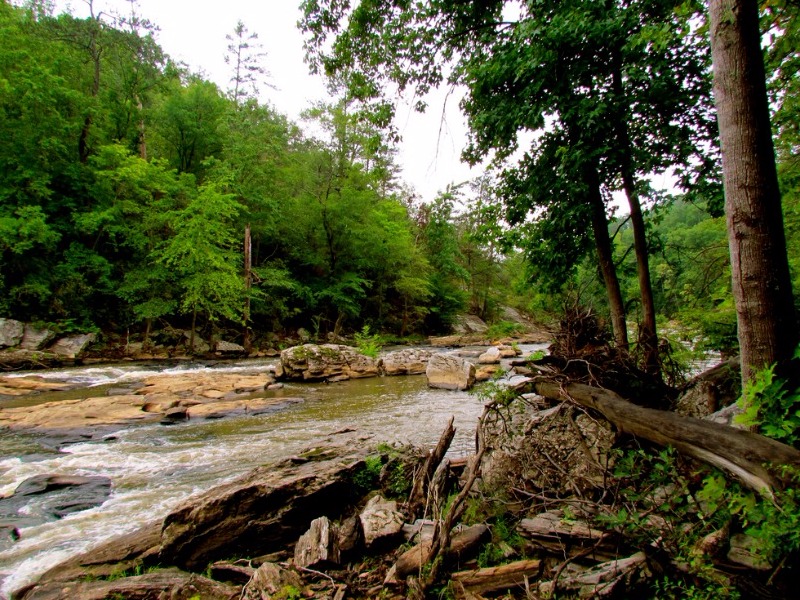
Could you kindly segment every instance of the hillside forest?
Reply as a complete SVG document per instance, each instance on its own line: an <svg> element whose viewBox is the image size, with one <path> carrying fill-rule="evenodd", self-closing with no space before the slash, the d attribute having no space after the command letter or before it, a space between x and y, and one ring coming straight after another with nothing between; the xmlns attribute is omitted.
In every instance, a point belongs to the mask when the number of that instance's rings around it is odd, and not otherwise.
<svg viewBox="0 0 800 600"><path fill-rule="evenodd" d="M698 6L655 1L645 14L636 3L596 19L552 7L540 13L550 24L546 37L521 53L519 40L498 35L490 54L471 38L453 77L471 88L463 107L473 132L463 157L476 164L488 160L483 177L453 184L433 198L421 198L399 175L390 111L370 76L344 77L340 57L358 53L340 35L333 55L324 58L315 43L324 43L312 2L305 4L310 67L331 76L338 100L313 106L298 123L258 100L258 85L268 85L269 63L250 24L232 23L226 53L231 83L226 90L172 60L156 43L156 25L132 14L82 17L53 13L47 2L0 2L0 9L0 316L47 324L61 331L107 331L145 337L165 326L190 328L234 341L259 340L303 328L318 336L368 330L398 337L446 332L457 315L468 312L501 325L504 305L522 309L544 324L558 318L566 306L591 308L611 326L622 308L624 334L659 336L692 339L701 347L736 352L737 336L711 80L707 24ZM762 31L790 263L795 290L800 289L800 165L798 158L797 4L780 0L762 3ZM623 44L608 73L572 38L610 36ZM409 75L391 83L397 91L414 82L420 93L448 76L397 62ZM517 70L516 82L532 82L525 111L496 93L510 85L506 69ZM670 190L657 190L648 182L666 172L676 183ZM538 132L531 148L521 148L516 133L523 129ZM618 278L620 306L607 292L610 273ZM369 23L364 21L359 51L369 52ZM650 279L650 297L643 293L642 266ZM627 132L618 132L620 121L633 124ZM609 86L590 83L605 76Z"/></svg>

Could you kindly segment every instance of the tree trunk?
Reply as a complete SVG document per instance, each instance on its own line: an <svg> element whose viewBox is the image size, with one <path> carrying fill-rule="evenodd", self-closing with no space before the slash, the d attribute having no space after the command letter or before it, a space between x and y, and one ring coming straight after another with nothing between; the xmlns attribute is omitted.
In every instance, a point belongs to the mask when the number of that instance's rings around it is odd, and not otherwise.
<svg viewBox="0 0 800 600"><path fill-rule="evenodd" d="M586 171L586 179L588 186L588 201L591 207L592 215L592 227L599 264L604 280L610 308L614 338L616 347L620 349L628 349L627 329L624 305L613 259L613 254L610 237L608 233L608 221L606 216L605 207L600 190L599 176L595 167L589 167Z"/></svg>
<svg viewBox="0 0 800 600"><path fill-rule="evenodd" d="M660 372L660 365L656 324L656 314L650 275L648 253L644 220L638 195L635 190L634 180L629 173L623 176L624 186L630 209L630 214L634 239L634 248L637 265L637 272L642 310L642 320L639 331L639 343L643 351L644 359L644 369L647 373L658 376Z"/></svg>
<svg viewBox="0 0 800 600"><path fill-rule="evenodd" d="M765 74L758 25L758 7L755 0L711 0L709 5L713 71L713 88L719 123L726 215L731 261L734 300L736 304L743 384L749 381L760 368L792 358L798 339L776 167L765 82Z"/></svg>
<svg viewBox="0 0 800 600"><path fill-rule="evenodd" d="M248 355L252 349L250 325L250 306L251 304L250 293L252 285L252 254L251 231L249 222L245 227L244 242L244 269L245 291L245 303L243 315L244 321L243 346Z"/></svg>
<svg viewBox="0 0 800 600"><path fill-rule="evenodd" d="M639 343L643 353L645 371L657 377L660 373L660 366L654 301L649 268L649 262L645 226L639 196L636 190L631 141L627 123L627 111L621 109L616 125L616 134L619 153L619 168L625 193L628 200L633 234L642 312L642 320L639 331ZM616 49L613 54L614 65L612 83L618 104L621 108L627 105L622 77L620 53Z"/></svg>

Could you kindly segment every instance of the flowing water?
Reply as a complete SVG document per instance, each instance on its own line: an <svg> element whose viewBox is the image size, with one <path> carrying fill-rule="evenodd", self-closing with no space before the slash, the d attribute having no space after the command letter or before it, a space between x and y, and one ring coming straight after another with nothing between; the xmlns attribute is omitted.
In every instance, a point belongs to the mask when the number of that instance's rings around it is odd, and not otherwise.
<svg viewBox="0 0 800 600"><path fill-rule="evenodd" d="M197 420L170 427L157 425L137 426L120 431L108 441L73 444L54 452L45 441L29 435L0 433L0 496L11 494L24 479L41 474L100 475L112 478L113 494L103 505L47 523L22 529L20 540L0 550L0 598L30 582L48 568L117 535L133 531L145 523L162 517L186 498L241 475L256 466L290 456L347 427L377 442L410 442L421 446L434 445L451 415L455 417L457 432L450 454L463 455L474 451L474 431L484 400L470 393L428 389L424 375L355 380L333 384L288 384L278 394L304 399L268 414L213 420ZM154 372L180 374L195 371L260 372L272 364L264 361L242 361L215 367L201 365L164 367L134 365L54 370L35 374L55 380L79 383L89 389L36 396L27 403L101 393L108 387L138 381ZM545 346L524 346L526 353ZM25 508L35 513L35 504Z"/></svg>

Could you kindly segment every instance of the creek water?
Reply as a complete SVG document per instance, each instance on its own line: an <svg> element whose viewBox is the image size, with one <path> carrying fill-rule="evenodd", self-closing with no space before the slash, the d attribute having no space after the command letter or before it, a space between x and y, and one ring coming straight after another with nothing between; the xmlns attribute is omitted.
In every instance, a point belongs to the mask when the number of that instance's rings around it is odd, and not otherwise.
<svg viewBox="0 0 800 600"><path fill-rule="evenodd" d="M103 505L58 520L22 529L21 539L0 549L0 598L30 582L51 566L120 534L131 532L146 523L163 517L184 499L238 476L260 465L293 455L342 429L351 428L377 442L408 442L421 446L434 445L450 417L454 415L457 432L450 454L461 456L473 452L475 427L485 401L473 393L428 389L425 376L400 376L354 380L333 384L288 384L279 393L288 398L303 398L269 414L212 420L192 420L176 426L145 425L123 429L107 441L73 444L53 450L46 440L23 434L0 432L0 496L10 495L23 480L40 474L99 475L110 477L114 486L111 496ZM166 367L134 365L93 367L42 371L34 373L50 379L82 384L83 389L29 398L28 403L103 394L108 387L138 381L148 374L183 374L210 370L224 372L261 372L275 363L261 360L248 360L214 366L196 365ZM526 354L546 345L523 346ZM35 502L24 509L36 513Z"/></svg>

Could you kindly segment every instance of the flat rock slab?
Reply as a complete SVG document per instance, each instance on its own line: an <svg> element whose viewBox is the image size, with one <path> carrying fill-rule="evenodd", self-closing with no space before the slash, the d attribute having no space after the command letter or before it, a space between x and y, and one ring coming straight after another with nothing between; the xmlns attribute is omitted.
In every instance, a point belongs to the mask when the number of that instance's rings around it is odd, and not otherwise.
<svg viewBox="0 0 800 600"><path fill-rule="evenodd" d="M25 377L6 377L0 377L0 395L19 396L51 391L58 391L74 387L74 385L68 383L49 381L43 378L35 376Z"/></svg>
<svg viewBox="0 0 800 600"><path fill-rule="evenodd" d="M333 452L333 458L296 464L289 461L282 465L259 467L243 477L189 500L166 517L163 525L160 557L163 564L172 564L191 570L202 570L208 564L232 555L257 556L283 550L305 531L312 520L321 516L336 518L355 500L354 474L364 467L362 450L342 448Z"/></svg>

